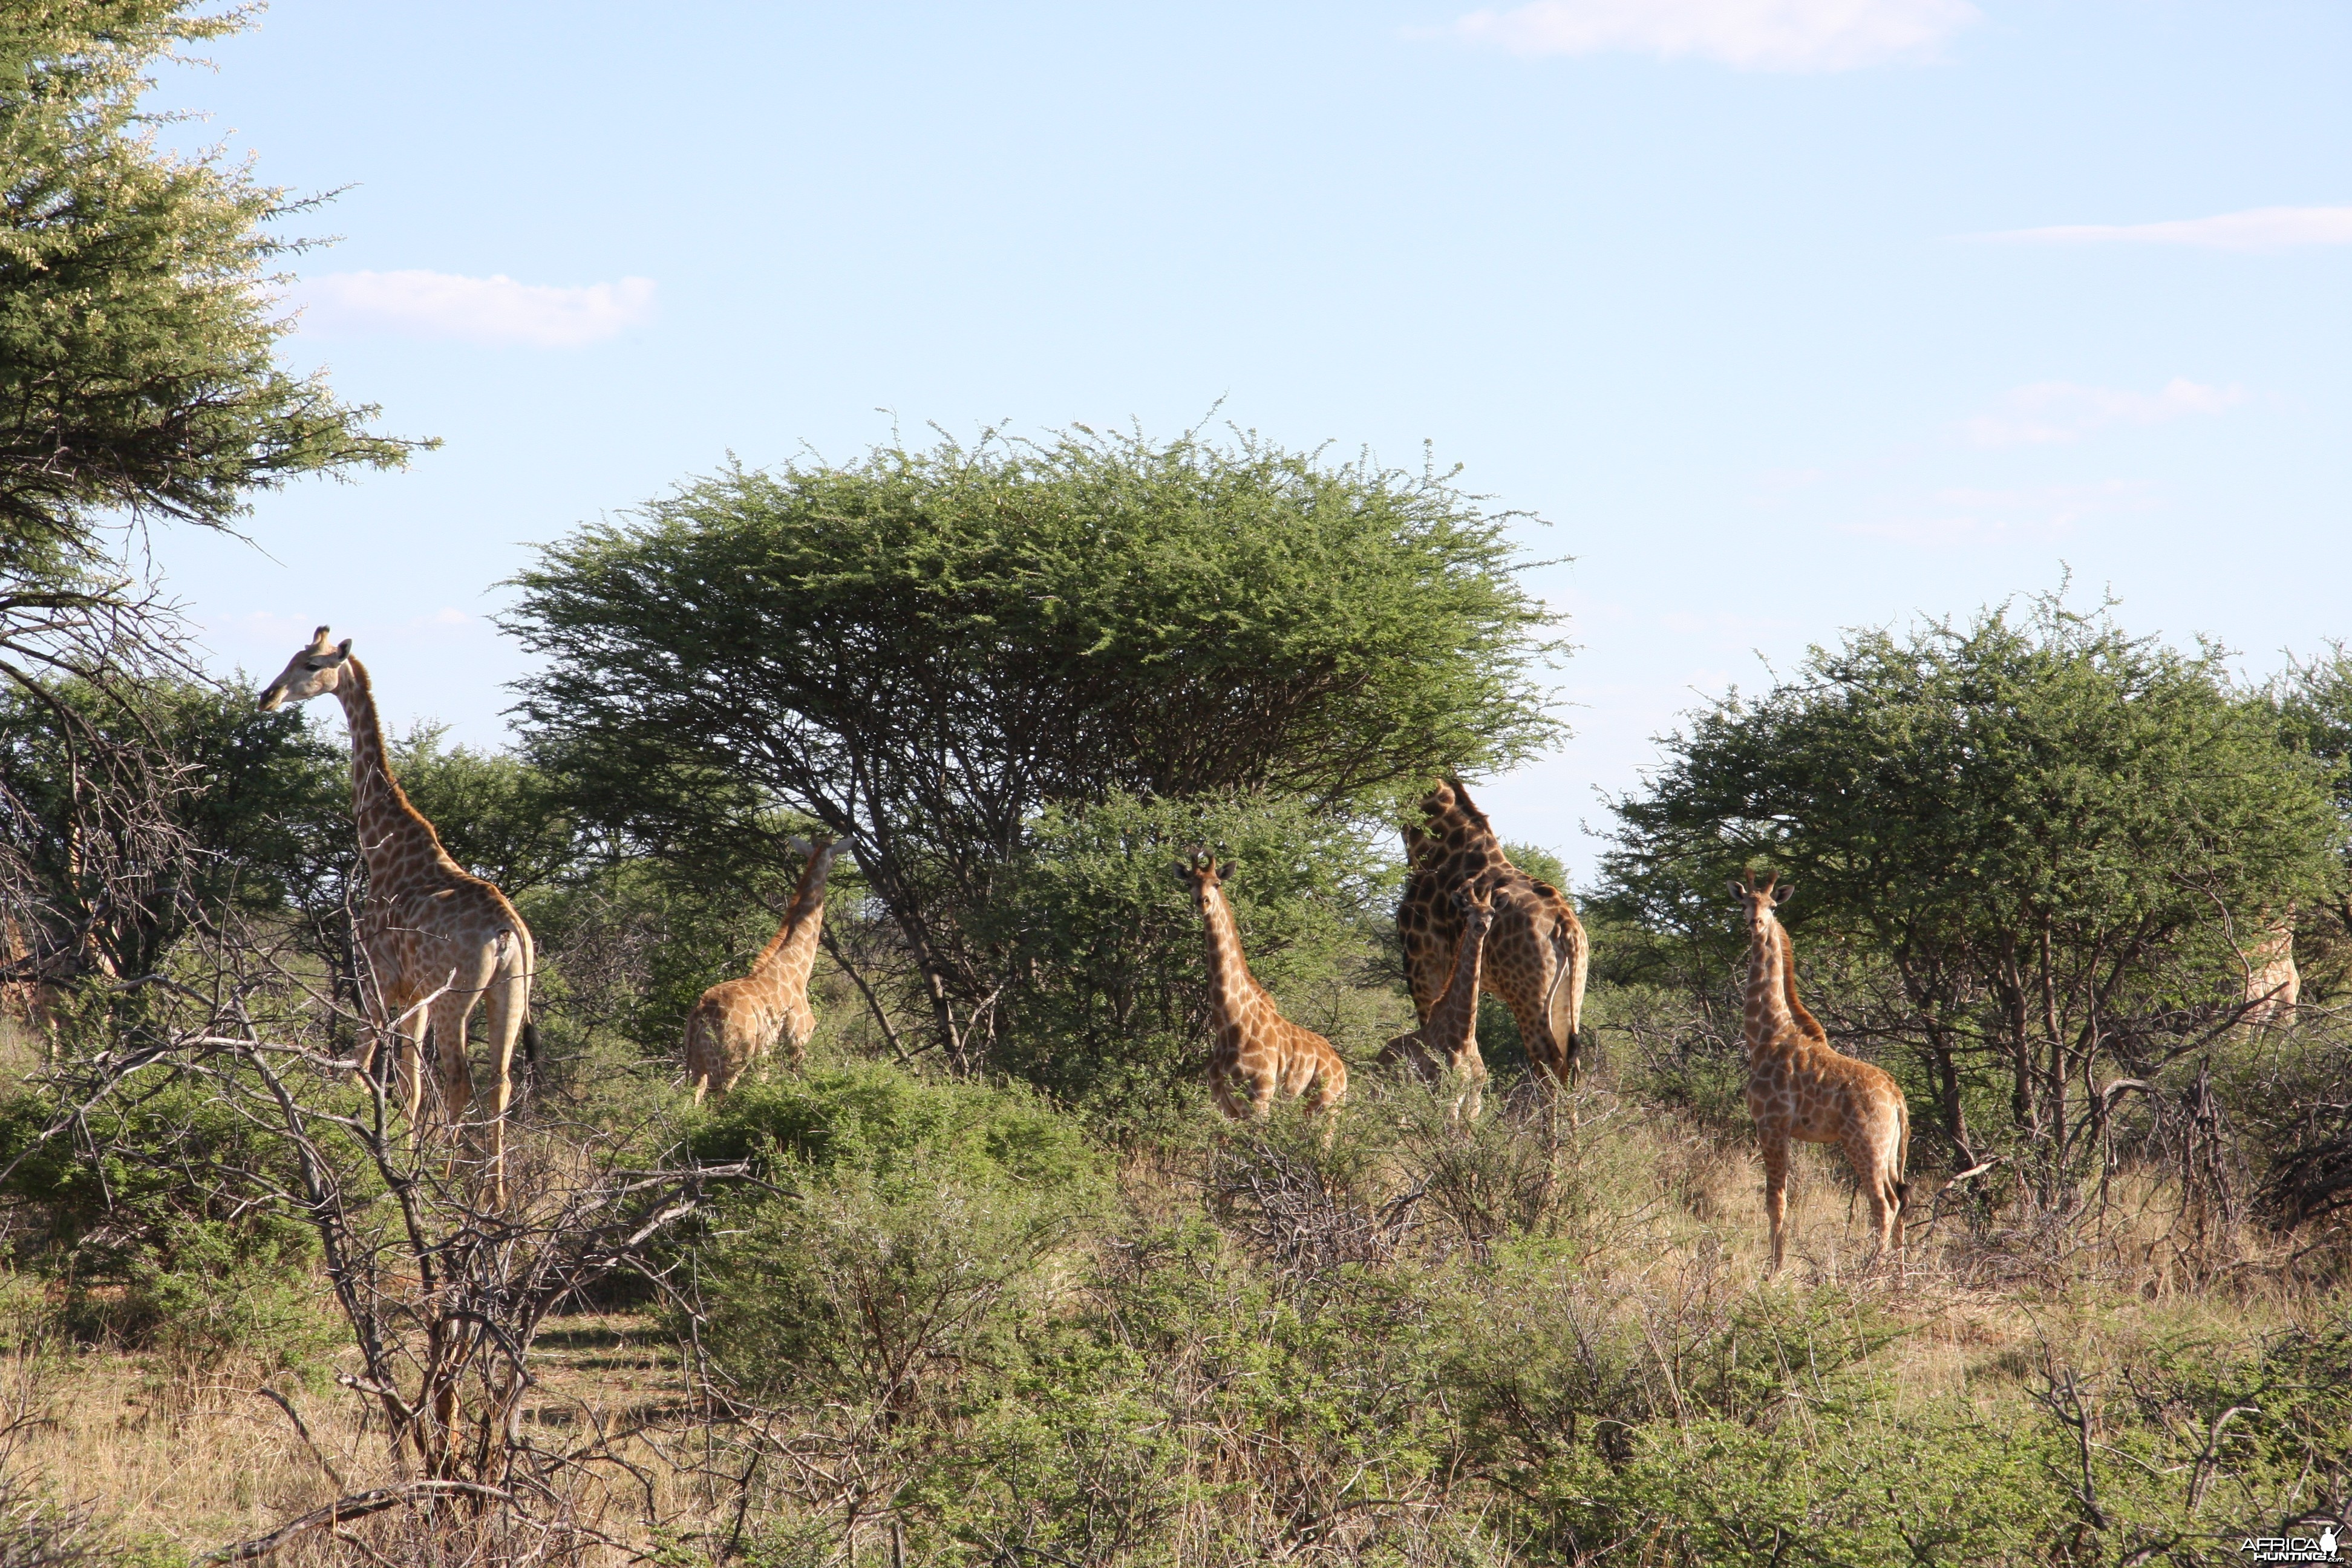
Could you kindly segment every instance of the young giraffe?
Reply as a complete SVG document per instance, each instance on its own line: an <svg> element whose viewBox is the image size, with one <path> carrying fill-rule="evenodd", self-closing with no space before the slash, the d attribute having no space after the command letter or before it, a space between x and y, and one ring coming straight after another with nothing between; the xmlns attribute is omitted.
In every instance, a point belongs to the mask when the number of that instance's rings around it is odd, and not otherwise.
<svg viewBox="0 0 2352 1568"><path fill-rule="evenodd" d="M1837 1052L1795 994L1792 947L1774 911L1793 889L1776 887L1777 876L1759 889L1750 875L1730 884L1748 919L1750 944L1744 1032L1751 1068L1744 1097L1757 1126L1764 1166L1772 1271L1780 1269L1783 1258L1790 1141L1841 1144L1870 1205L1877 1254L1902 1250L1901 1213L1906 1195L1907 1106L1901 1089L1883 1068Z"/></svg>
<svg viewBox="0 0 2352 1568"><path fill-rule="evenodd" d="M428 1028L437 1060L441 1117L453 1127L460 1122L473 1096L466 1047L467 1027L477 1001L485 1001L496 1079L492 1097L490 1167L496 1201L504 1205L504 1136L515 1045L535 1057L536 1038L528 1015L534 948L526 924L495 885L461 868L446 852L432 825L411 804L391 773L368 673L351 653L351 639L331 646L324 626L257 699L262 710L332 693L343 708L352 745L354 817L368 887L358 918L358 941L373 982L369 1002L374 1030L361 1041L361 1070L372 1071L382 1033L389 1032L397 1043L411 1123L418 1117L422 1097L421 1056Z"/></svg>
<svg viewBox="0 0 2352 1568"><path fill-rule="evenodd" d="M821 930L829 868L843 846L837 841L810 842L794 838L793 846L809 857L778 931L759 954L746 975L713 985L704 992L687 1019L684 1053L688 1078L698 1104L707 1093L720 1097L730 1091L754 1058L769 1050L782 1031L794 1072L801 1068L815 1022L806 994Z"/></svg>
<svg viewBox="0 0 2352 1568"><path fill-rule="evenodd" d="M1274 998L1254 979L1242 949L1231 908L1222 891L1222 870L1208 851L1197 848L1190 858L1174 862L1177 875L1189 885L1205 929L1213 1026L1216 1035L1209 1064L1213 1092L1219 1108L1231 1119L1265 1115L1277 1091L1303 1097L1312 1089L1309 1111L1325 1113L1346 1094L1347 1065L1324 1037L1283 1017ZM1234 1092L1237 1079L1250 1086L1247 1110Z"/></svg>
<svg viewBox="0 0 2352 1568"><path fill-rule="evenodd" d="M1376 1060L1382 1065L1402 1065L1434 1089L1449 1068L1465 1089L1451 1108L1454 1117L1475 1120L1481 1109L1483 1086L1488 1076L1478 1047L1475 1030L1483 952L1493 920L1492 892L1483 882L1461 892L1463 930L1451 978L1421 1027L1391 1039Z"/></svg>
<svg viewBox="0 0 2352 1568"><path fill-rule="evenodd" d="M1572 907L1556 888L1533 879L1508 860L1486 817L1457 782L1439 781L1421 803L1428 826L1404 829L1411 870L1396 916L1416 1014L1426 1023L1454 967L1463 927L1455 894L1475 881L1489 888L1494 908L1481 984L1508 1005L1532 1062L1561 1085L1570 1081L1576 1072L1580 1011L1586 985L1589 943Z"/></svg>

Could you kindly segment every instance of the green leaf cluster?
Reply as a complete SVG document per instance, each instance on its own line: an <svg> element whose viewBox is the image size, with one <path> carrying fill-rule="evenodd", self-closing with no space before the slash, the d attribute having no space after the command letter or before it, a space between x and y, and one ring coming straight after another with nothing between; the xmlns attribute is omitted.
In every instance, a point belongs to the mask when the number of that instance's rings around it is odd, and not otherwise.
<svg viewBox="0 0 2352 1568"><path fill-rule="evenodd" d="M93 515L114 509L221 526L243 510L247 493L305 472L400 465L415 445L366 430L375 409L340 405L320 375L295 377L275 365L272 350L292 325L269 297L269 266L290 248L264 227L290 209L284 194L220 163L217 153L179 157L163 150L136 108L152 69L181 47L231 33L250 19L247 9L204 12L191 0L31 0L0 9L0 574L45 577L93 556Z"/></svg>

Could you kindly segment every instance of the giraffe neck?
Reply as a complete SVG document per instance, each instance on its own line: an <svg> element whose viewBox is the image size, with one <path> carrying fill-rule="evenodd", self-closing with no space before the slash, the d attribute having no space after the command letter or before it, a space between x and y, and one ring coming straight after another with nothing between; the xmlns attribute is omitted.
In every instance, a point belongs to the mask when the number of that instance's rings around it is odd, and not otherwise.
<svg viewBox="0 0 2352 1568"><path fill-rule="evenodd" d="M1246 963L1231 909L1218 886L1204 883L1201 889L1200 900L1206 932L1211 1003L1220 1024L1242 1015L1261 992Z"/></svg>
<svg viewBox="0 0 2352 1568"><path fill-rule="evenodd" d="M1475 1036L1485 931L1474 937L1466 928L1458 944L1454 971L1440 1004L1439 1015L1432 1016L1431 1027L1450 1045Z"/></svg>
<svg viewBox="0 0 2352 1568"><path fill-rule="evenodd" d="M1776 921L1766 920L1762 925L1760 935L1751 941L1745 1014L1746 1036L1751 1053L1775 1043L1795 1031L1788 978L1786 933Z"/></svg>
<svg viewBox="0 0 2352 1568"><path fill-rule="evenodd" d="M354 813L362 855L373 889L382 894L403 871L439 864L457 868L443 848L431 824L410 803L391 771L369 677L360 660L351 658L334 689L345 713L352 748Z"/></svg>
<svg viewBox="0 0 2352 1568"><path fill-rule="evenodd" d="M829 845L814 856L803 872L780 929L754 961L750 975L784 991L795 984L804 984L813 969L814 952L820 936L824 900L831 865L837 852L837 845Z"/></svg>

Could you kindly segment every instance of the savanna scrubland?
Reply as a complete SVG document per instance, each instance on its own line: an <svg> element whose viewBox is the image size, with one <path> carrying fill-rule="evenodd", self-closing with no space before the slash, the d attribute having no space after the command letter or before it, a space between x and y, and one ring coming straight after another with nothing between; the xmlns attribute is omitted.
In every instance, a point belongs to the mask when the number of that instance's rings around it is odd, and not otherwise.
<svg viewBox="0 0 2352 1568"><path fill-rule="evenodd" d="M408 457L324 388L276 372L261 295L283 195L142 144L132 111L147 62L206 33L169 0L63 5L0 22L10 247L0 254L0 1563L2225 1563L2245 1538L2344 1528L2352 1451L2352 1323L2343 1306L2352 1172L2350 663L2325 652L2261 688L2056 595L1906 628L1839 632L1770 689L1691 713L1614 815L1614 852L1572 888L1540 846L1511 844L1518 864L1571 891L1594 942L1579 1082L1532 1077L1505 1011L1485 1013L1486 1114L1370 1067L1412 1017L1391 921L1415 800L1442 773L1478 782L1565 740L1544 687L1565 631L1520 584L1516 520L1447 475L1289 451L1248 435L998 437L763 471L725 468L547 546L518 581L506 628L538 657L509 752L397 737L396 772L456 860L506 889L536 937L538 1041L508 1137L509 1203L485 1197L478 1127L451 1138L355 1066L373 984L352 932L367 897L339 717L254 710L255 678L204 667L170 607L121 571L124 513L167 554L173 527L227 525L255 487ZM1802 994L1838 1046L1894 1073L1911 1107L1906 1258L1869 1259L1842 1161L1802 1151L1789 1266L1769 1278L1740 1036L1742 950L1726 883L1746 870L1782 879ZM1228 1125L1208 1108L1202 938L1171 863L1213 846L1257 976L1356 1069L1330 1135L1293 1110ZM808 1060L698 1107L679 1082L685 1011L768 940L794 879L796 835L839 837Z"/></svg>

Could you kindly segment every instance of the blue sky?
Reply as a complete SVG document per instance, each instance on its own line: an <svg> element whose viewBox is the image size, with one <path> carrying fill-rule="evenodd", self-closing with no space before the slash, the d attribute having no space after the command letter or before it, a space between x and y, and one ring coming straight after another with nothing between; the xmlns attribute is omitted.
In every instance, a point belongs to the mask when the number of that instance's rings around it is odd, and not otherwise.
<svg viewBox="0 0 2352 1568"><path fill-rule="evenodd" d="M1481 795L1502 828L1591 870L1604 793L1631 788L1678 713L1734 682L1753 689L1843 627L1952 614L2074 578L2082 598L2111 589L2134 631L2220 637L2258 675L2352 628L2352 9L2340 5L2094 0L1576 0L1229 5L548 5L277 0L256 30L210 49L216 71L174 70L154 101L213 111L177 137L223 138L275 184L347 191L313 224L342 238L304 257L295 363L328 364L346 398L383 404L386 429L445 439L405 474L305 484L259 501L247 545L173 532L157 554L221 662L271 672L320 621L358 639L394 722L436 717L470 743L499 744L522 654L490 624L530 547L723 462L855 456L892 431L1130 422L1169 434L1209 412L1276 438L1419 466L1425 442L1473 488L1541 516L1529 552L1576 559L1533 575L1580 647L1557 677L1575 740Z"/></svg>

